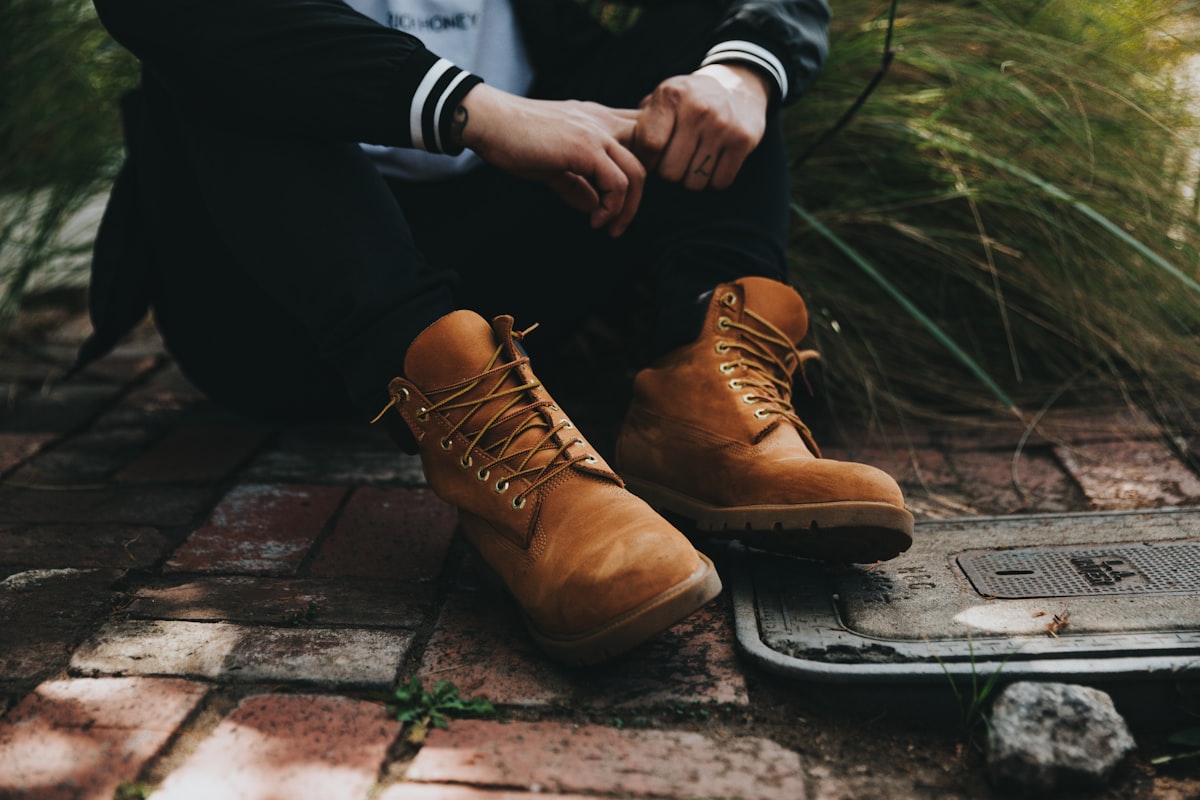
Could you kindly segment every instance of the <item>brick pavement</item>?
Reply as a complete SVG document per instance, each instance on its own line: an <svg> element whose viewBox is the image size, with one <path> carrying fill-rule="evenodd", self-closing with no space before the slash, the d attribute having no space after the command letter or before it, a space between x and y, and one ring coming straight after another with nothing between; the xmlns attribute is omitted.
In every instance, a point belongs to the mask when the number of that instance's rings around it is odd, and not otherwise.
<svg viewBox="0 0 1200 800"><path fill-rule="evenodd" d="M765 679L737 657L727 596L628 656L604 667L573 671L548 662L533 648L511 606L484 586L455 532L456 513L427 491L417 459L398 453L378 430L352 425L276 426L247 422L212 407L181 377L146 330L67 386L55 382L72 355L71 341L0 350L0 354L0 560L0 798L135 798L157 788L156 798L375 798L381 800L647 797L822 798L838 764L806 764L800 753L749 731L702 724L712 710L728 720L757 713L755 689ZM1200 481L1167 447L1149 419L1125 413L1050 415L1013 460L1022 429L1003 423L976 429L961 426L827 448L827 455L876 463L899 477L919 518L1024 512L1153 507L1200 503ZM454 682L465 695L485 695L502 709L501 720L457 721L415 748L385 711L386 693L410 675Z"/></svg>

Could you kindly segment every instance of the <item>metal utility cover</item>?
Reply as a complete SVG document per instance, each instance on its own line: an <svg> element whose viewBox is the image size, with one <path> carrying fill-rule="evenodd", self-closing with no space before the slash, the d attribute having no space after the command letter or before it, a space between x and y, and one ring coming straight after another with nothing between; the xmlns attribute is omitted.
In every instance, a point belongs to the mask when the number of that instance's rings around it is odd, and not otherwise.
<svg viewBox="0 0 1200 800"><path fill-rule="evenodd" d="M1003 670L1005 677L1148 679L1179 677L1181 671L1200 668L1200 508L1149 511L972 518L918 523L912 549L898 558L875 565L830 565L733 546L731 578L739 643L748 654L768 669L795 677L838 682L939 680Z"/></svg>

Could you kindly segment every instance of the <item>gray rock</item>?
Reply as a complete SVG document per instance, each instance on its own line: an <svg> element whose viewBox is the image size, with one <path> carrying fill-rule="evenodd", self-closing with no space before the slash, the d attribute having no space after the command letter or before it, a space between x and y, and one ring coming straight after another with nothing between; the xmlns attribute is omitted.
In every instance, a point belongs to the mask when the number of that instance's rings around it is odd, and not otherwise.
<svg viewBox="0 0 1200 800"><path fill-rule="evenodd" d="M1058 683L1017 682L1007 687L997 699L992 709L987 755L990 777L997 787L1005 790L1038 793L1101 786L1105 784L1122 761L1136 746L1127 726L1106 693L1089 687Z"/></svg>

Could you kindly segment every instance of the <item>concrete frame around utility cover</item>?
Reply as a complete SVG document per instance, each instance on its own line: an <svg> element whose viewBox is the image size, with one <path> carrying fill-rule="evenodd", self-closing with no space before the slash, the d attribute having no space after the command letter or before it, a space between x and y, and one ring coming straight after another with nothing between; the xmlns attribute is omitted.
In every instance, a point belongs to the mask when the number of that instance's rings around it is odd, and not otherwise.
<svg viewBox="0 0 1200 800"><path fill-rule="evenodd" d="M769 670L792 677L837 682L922 682L1002 670L1007 677L1068 679L1099 678L1146 680L1181 677L1181 672L1200 668L1200 508L969 518L918 523L911 550L894 560L873 565L831 565L732 546L732 585L738 641L748 655Z"/></svg>

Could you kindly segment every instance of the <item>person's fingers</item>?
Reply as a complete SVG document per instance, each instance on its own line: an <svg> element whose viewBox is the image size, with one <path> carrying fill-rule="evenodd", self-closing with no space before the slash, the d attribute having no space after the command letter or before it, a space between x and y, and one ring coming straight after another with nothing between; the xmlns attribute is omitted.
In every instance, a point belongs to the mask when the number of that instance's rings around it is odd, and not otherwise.
<svg viewBox="0 0 1200 800"><path fill-rule="evenodd" d="M635 126L641 116L641 111L637 109L621 108L607 108L608 113L617 119Z"/></svg>
<svg viewBox="0 0 1200 800"><path fill-rule="evenodd" d="M722 158L721 152L712 146L706 146L697 149L693 154L686 173L683 177L681 182L685 188L696 191L702 190L710 186L719 169Z"/></svg>
<svg viewBox="0 0 1200 800"><path fill-rule="evenodd" d="M610 235L617 237L623 234L634 218L640 205L646 176L645 167L635 155L624 147L617 146L609 154L628 179L628 186L622 207L613 217L607 226Z"/></svg>
<svg viewBox="0 0 1200 800"><path fill-rule="evenodd" d="M739 173L744 162L757 145L759 138L742 126L728 129L723 137L720 158L710 184L711 188L718 189L728 188L734 181Z"/></svg>
<svg viewBox="0 0 1200 800"><path fill-rule="evenodd" d="M644 102L633 133L632 150L651 173L657 170L664 152L671 140L676 126L675 108L655 101L651 95Z"/></svg>
<svg viewBox="0 0 1200 800"><path fill-rule="evenodd" d="M723 150L721 156L716 165L709 187L717 190L728 188L733 182L739 172L744 161L745 155L738 155L735 151Z"/></svg>
<svg viewBox="0 0 1200 800"><path fill-rule="evenodd" d="M668 182L677 183L683 182L688 176L696 156L707 151L700 150L704 145L698 129L685 123L681 120L676 126L674 133L664 150L655 170L660 177Z"/></svg>
<svg viewBox="0 0 1200 800"><path fill-rule="evenodd" d="M589 163L572 167L572 171L583 175L587 175L598 197L597 204L590 214L589 219L591 226L596 229L605 227L619 215L624 208L630 184L629 176L618 165L609 154L609 147L597 153L593 153ZM623 149L618 145L614 145L614 149Z"/></svg>
<svg viewBox="0 0 1200 800"><path fill-rule="evenodd" d="M542 179L567 205L576 210L589 214L597 208L600 199L594 187L582 176L575 173L554 173Z"/></svg>

